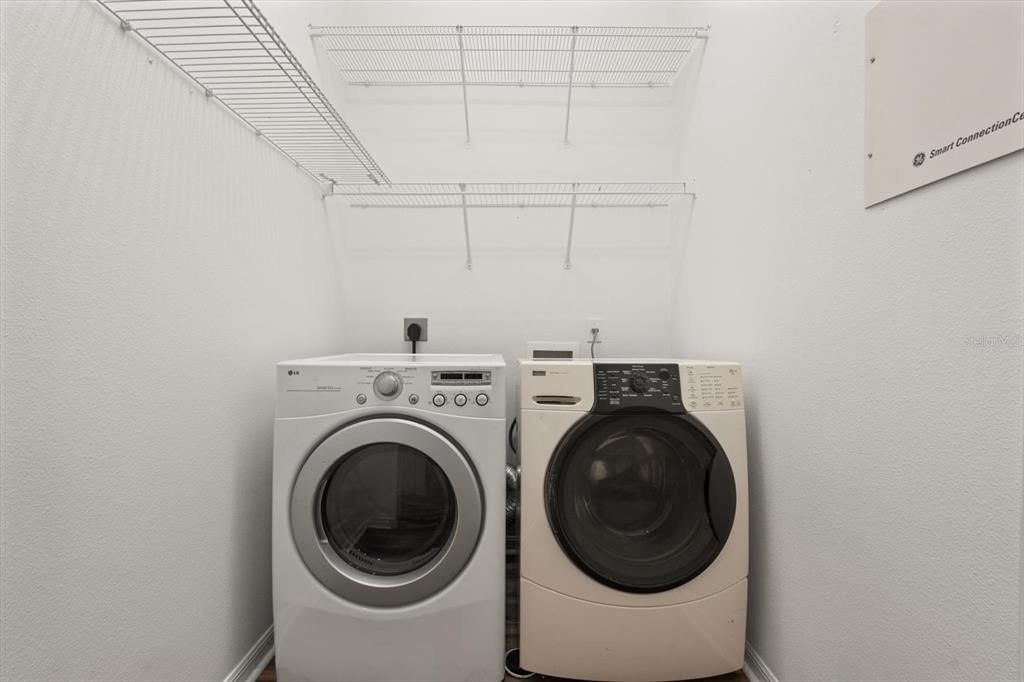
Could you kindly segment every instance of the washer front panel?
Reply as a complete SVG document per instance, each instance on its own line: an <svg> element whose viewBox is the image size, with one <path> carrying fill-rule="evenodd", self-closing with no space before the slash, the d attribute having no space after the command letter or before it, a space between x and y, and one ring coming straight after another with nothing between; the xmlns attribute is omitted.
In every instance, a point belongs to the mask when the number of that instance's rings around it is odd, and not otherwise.
<svg viewBox="0 0 1024 682"><path fill-rule="evenodd" d="M736 506L736 484L728 460L714 437L695 420L686 415L625 412L612 415L590 415L565 437L554 454L547 470L545 504L551 529L566 555L587 575L614 589L636 593L668 591L698 577L723 550L732 528Z"/></svg>
<svg viewBox="0 0 1024 682"><path fill-rule="evenodd" d="M425 599L443 588L459 574L471 557L479 539L483 521L483 496L477 475L465 454L453 440L438 430L419 422L399 417L373 417L346 424L315 448L300 469L291 493L291 530L296 547L306 566L319 582L341 598L371 606L401 606ZM420 462L412 476L444 477L439 481L431 481L431 489L454 501L454 524L450 519L450 511L445 504L440 504L438 527L446 532L447 538L426 538L428 551L407 562L408 571L399 573L385 568L399 566L400 562L377 561L358 548L358 537L341 549L345 557L336 549L343 541L325 525L325 496L336 483L335 476L346 462L360 460L358 468L348 467L356 475L377 457L382 467L394 469L398 451L416 455L409 461L425 458L430 463ZM394 444L395 457L374 454L374 447ZM397 510L382 509L380 526L385 528ZM388 496L377 481L378 497L387 501ZM391 503L398 507L400 490L395 488ZM392 471L388 481L400 486L399 476ZM349 535L362 535L349 529Z"/></svg>

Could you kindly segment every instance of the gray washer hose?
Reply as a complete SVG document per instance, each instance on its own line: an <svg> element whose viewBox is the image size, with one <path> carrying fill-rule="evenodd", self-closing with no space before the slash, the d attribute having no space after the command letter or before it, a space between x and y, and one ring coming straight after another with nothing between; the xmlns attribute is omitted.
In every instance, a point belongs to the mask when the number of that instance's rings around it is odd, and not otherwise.
<svg viewBox="0 0 1024 682"><path fill-rule="evenodd" d="M507 524L515 521L518 511L518 492L520 473L518 467L512 464L506 464L505 469L506 493L506 500L505 511Z"/></svg>

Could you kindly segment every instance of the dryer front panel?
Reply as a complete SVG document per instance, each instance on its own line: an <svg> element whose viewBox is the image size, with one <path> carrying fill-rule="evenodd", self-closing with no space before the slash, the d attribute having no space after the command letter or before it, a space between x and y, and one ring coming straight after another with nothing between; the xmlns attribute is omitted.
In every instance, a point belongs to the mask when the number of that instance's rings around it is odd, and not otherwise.
<svg viewBox="0 0 1024 682"><path fill-rule="evenodd" d="M378 576L393 576L411 573L431 563L451 538L456 519L456 499L450 481L438 464L420 450L404 444L390 442L366 444L343 457L325 480L320 498L318 521L323 533L334 553L349 565L367 574Z"/></svg>
<svg viewBox="0 0 1024 682"><path fill-rule="evenodd" d="M327 588L343 599L371 606L401 606L425 599L448 585L468 562L478 541L483 521L483 497L477 475L462 449L448 435L424 423L405 418L379 417L348 423L317 446L302 465L292 489L290 515L293 540L308 570Z"/></svg>

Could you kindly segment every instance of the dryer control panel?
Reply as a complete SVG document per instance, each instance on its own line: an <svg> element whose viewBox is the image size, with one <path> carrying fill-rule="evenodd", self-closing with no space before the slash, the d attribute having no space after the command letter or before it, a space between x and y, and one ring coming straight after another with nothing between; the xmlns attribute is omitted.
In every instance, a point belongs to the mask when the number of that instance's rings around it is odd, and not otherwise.
<svg viewBox="0 0 1024 682"><path fill-rule="evenodd" d="M680 368L677 364L652 363L648 364L604 363L598 362L593 364L595 387L595 412L610 412L628 409L639 409L679 413L684 411L682 400Z"/></svg>
<svg viewBox="0 0 1024 682"><path fill-rule="evenodd" d="M357 405L407 404L422 409L437 410L454 414L466 414L474 416L487 416L483 409L491 403L493 388L493 375L490 369L464 369L460 368L433 370L426 368L387 366L360 366L360 375L355 382L354 399Z"/></svg>
<svg viewBox="0 0 1024 682"><path fill-rule="evenodd" d="M485 418L505 418L504 368L492 366L458 365L447 367L434 364L422 366L396 362L333 364L300 361L280 364L278 369L279 393L277 417L317 415L355 409L380 409L405 408L433 413Z"/></svg>

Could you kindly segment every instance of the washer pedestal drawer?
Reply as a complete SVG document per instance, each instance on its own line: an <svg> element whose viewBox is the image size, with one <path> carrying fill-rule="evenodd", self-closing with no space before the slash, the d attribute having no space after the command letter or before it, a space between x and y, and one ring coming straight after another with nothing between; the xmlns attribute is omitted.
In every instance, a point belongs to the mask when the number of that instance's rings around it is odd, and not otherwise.
<svg viewBox="0 0 1024 682"><path fill-rule="evenodd" d="M527 579L521 579L520 642L522 667L546 675L595 681L648 682L708 677L735 671L743 667L746 618L747 579L707 598L670 606L636 607L611 606L576 599L547 589Z"/></svg>

